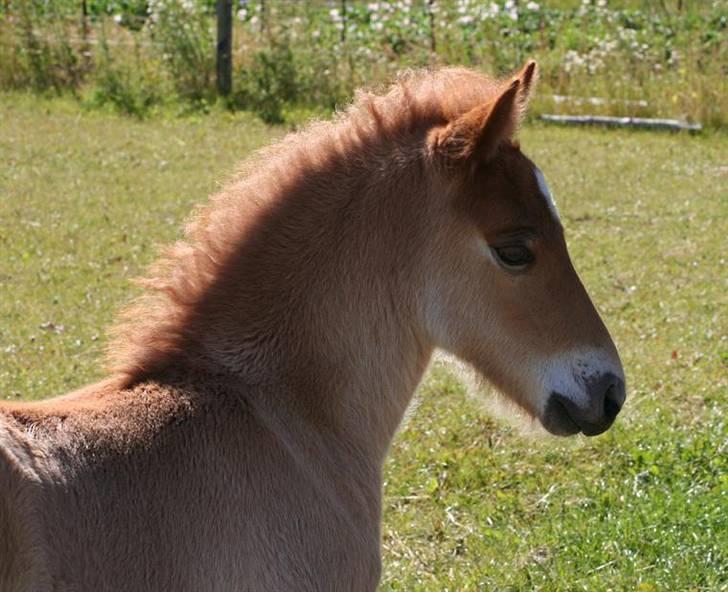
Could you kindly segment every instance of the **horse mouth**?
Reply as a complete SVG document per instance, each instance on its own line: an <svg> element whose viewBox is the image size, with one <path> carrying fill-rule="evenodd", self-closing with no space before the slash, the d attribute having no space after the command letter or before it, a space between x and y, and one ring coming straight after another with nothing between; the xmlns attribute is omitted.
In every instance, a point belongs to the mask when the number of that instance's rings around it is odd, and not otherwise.
<svg viewBox="0 0 728 592"><path fill-rule="evenodd" d="M604 411L595 416L592 410L586 410L582 409L562 394L554 392L550 395L541 421L545 429L555 436L570 436L580 432L587 436L596 436L610 428L622 406L613 400L612 390L611 386L603 403Z"/></svg>
<svg viewBox="0 0 728 592"><path fill-rule="evenodd" d="M544 428L553 435L560 436L570 436L581 432L581 428L572 417L569 413L565 404L560 400L551 395L548 402L541 421Z"/></svg>

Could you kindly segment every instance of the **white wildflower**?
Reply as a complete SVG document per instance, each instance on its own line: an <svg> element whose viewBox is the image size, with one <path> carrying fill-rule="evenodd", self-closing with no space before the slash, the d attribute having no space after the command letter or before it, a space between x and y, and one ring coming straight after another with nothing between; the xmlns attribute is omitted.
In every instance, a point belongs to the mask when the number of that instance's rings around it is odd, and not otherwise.
<svg viewBox="0 0 728 592"><path fill-rule="evenodd" d="M562 65L567 74L584 66L585 60L581 54L574 50L570 50L565 53Z"/></svg>

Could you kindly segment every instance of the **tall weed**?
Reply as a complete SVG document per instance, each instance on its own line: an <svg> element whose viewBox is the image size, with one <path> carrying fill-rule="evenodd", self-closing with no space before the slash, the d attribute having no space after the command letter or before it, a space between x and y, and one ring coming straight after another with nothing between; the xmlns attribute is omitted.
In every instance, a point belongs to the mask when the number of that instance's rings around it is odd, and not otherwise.
<svg viewBox="0 0 728 592"><path fill-rule="evenodd" d="M4 59L0 69L5 70L1 77L13 88L27 88L42 92L52 90L58 93L68 88L74 91L82 84L84 72L79 54L71 45L70 39L78 33L78 27L57 11L54 3L41 0L14 0L9 3L3 29L13 38L14 44L12 55L3 54Z"/></svg>
<svg viewBox="0 0 728 592"><path fill-rule="evenodd" d="M148 27L154 47L168 71L177 94L183 99L198 102L212 99L214 92L215 68L215 50L214 37L212 29L214 22L200 6L192 1L166 0L152 0L149 5L150 13Z"/></svg>
<svg viewBox="0 0 728 592"><path fill-rule="evenodd" d="M286 41L273 43L270 47L255 52L250 61L237 69L236 76L237 87L231 101L231 106L252 111L259 115L266 123L281 123L285 120L284 111L287 105L301 102L300 87L293 52Z"/></svg>
<svg viewBox="0 0 728 592"><path fill-rule="evenodd" d="M135 36L132 55L123 56L115 55L111 50L105 33L100 41L100 53L96 68L96 76L92 103L98 105L110 104L121 112L140 118L145 117L153 107L161 102L165 93L164 82L155 71L158 64L143 55L139 40Z"/></svg>

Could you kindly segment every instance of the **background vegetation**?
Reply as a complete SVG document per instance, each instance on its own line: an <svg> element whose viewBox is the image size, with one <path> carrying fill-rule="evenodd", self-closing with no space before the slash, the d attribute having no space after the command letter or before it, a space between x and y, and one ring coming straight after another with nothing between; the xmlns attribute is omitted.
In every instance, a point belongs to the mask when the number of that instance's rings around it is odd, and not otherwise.
<svg viewBox="0 0 728 592"><path fill-rule="evenodd" d="M541 0L386 0L368 3L361 0L302 1L284 0L242 0L236 7L234 39L234 92L226 106L253 111L269 122L301 119L301 113L328 111L350 99L354 88L379 84L404 67L445 64L472 65L498 74L514 70L528 57L537 57L542 68L541 93L534 112L587 112L685 118L722 128L728 121L728 4L723 0ZM171 103L182 109L207 109L214 100L214 0L87 0L85 17L79 0L4 0L0 10L0 88L29 89L43 93L71 93L88 105L110 105L139 117Z"/></svg>
<svg viewBox="0 0 728 592"><path fill-rule="evenodd" d="M557 198L574 262L619 346L627 374L629 399L615 427L599 438L535 439L489 417L446 367L436 366L419 391L420 407L398 435L385 471L384 576L381 590L476 591L488 590L609 591L719 591L728 589L728 426L728 278L725 242L728 231L728 196L726 192L728 139L724 134L685 135L549 128L531 124L521 132L523 146L545 172ZM247 152L281 135L281 128L268 128L252 115L220 111L183 117L160 116L141 121L103 112L80 110L72 98L43 100L15 95L0 95L0 397L35 399L62 393L102 376L98 361L113 312L131 297L130 281L156 256L155 244L173 241L193 203L203 200Z"/></svg>

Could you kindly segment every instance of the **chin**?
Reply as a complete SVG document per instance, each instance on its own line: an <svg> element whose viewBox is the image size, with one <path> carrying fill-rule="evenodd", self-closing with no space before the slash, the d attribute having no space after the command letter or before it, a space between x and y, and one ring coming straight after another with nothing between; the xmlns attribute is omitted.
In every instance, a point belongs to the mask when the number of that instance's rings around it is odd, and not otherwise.
<svg viewBox="0 0 728 592"><path fill-rule="evenodd" d="M543 416L539 418L542 426L548 433L555 436L564 437L572 436L578 434L582 431L581 428L568 418L559 417L558 419L551 416Z"/></svg>

